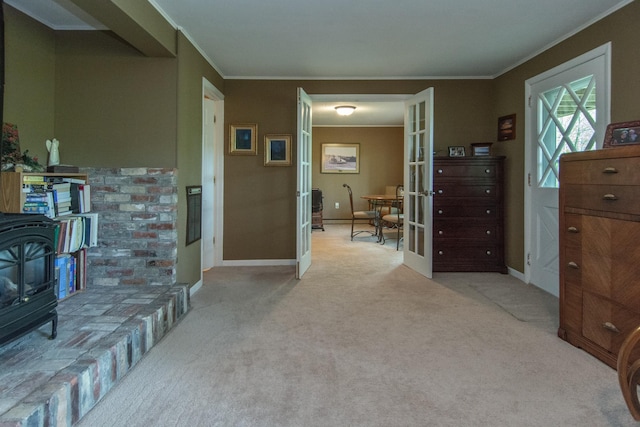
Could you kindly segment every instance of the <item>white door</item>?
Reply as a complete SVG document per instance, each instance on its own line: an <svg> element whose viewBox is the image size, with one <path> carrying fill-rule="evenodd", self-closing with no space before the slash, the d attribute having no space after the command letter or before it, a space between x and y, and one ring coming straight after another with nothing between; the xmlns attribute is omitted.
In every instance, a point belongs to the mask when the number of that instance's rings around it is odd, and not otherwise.
<svg viewBox="0 0 640 427"><path fill-rule="evenodd" d="M312 203L311 199L312 191L311 185L312 129L312 101L302 88L298 88L297 118L297 219L296 223L297 231L296 277L300 280L311 264L311 244L312 214L311 209Z"/></svg>
<svg viewBox="0 0 640 427"><path fill-rule="evenodd" d="M224 121L224 95L213 85L203 77L203 101L202 105L203 117L202 164L202 221L201 260L202 270L223 265L223 217L224 185L224 129L222 125Z"/></svg>
<svg viewBox="0 0 640 427"><path fill-rule="evenodd" d="M405 130L404 165L404 197L403 210L404 216L403 233L404 239L403 250L404 264L427 277L432 278L432 208L433 204L432 189L433 141L433 87L417 94L405 102L405 113L404 126Z"/></svg>
<svg viewBox="0 0 640 427"><path fill-rule="evenodd" d="M202 158L202 221L201 225L202 235L202 270L206 270L214 266L214 200L215 196L214 191L214 152L215 130L215 102L211 99L205 96L203 103L203 135Z"/></svg>
<svg viewBox="0 0 640 427"><path fill-rule="evenodd" d="M606 46L588 53L527 82L529 111L525 155L525 164L527 168L525 211L528 230L525 234L527 253L525 280L556 296L559 292L559 223L558 190L559 158L563 153L592 150L602 146L606 125L609 121L608 82L608 48Z"/></svg>

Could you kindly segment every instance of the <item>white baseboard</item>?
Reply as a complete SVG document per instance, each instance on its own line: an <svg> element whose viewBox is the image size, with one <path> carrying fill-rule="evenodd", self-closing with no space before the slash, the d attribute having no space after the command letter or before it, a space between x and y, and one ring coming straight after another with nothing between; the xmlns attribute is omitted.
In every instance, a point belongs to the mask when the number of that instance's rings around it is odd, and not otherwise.
<svg viewBox="0 0 640 427"><path fill-rule="evenodd" d="M296 260L292 259L277 259L275 260L223 260L222 266L230 266L234 267L247 266L295 266Z"/></svg>
<svg viewBox="0 0 640 427"><path fill-rule="evenodd" d="M524 274L510 267L508 267L508 274L520 280L521 281L526 283L525 280Z"/></svg>
<svg viewBox="0 0 640 427"><path fill-rule="evenodd" d="M193 296L202 286L202 279L199 280L199 281L192 286L191 286L189 290L190 296Z"/></svg>

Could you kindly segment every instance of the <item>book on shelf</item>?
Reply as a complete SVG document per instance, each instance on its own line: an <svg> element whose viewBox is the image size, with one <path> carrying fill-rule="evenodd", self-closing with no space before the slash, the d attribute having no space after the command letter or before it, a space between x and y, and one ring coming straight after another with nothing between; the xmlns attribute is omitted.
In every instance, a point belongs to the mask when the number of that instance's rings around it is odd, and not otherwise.
<svg viewBox="0 0 640 427"><path fill-rule="evenodd" d="M75 254L76 262L76 290L82 290L86 289L86 278L87 256L87 249L81 249Z"/></svg>
<svg viewBox="0 0 640 427"><path fill-rule="evenodd" d="M55 267L57 271L58 283L57 282L58 294L58 299L66 298L69 285L70 275L70 261L71 255L67 254L57 255L55 262Z"/></svg>
<svg viewBox="0 0 640 427"><path fill-rule="evenodd" d="M84 226L85 230L84 241L83 240L84 247L95 247L99 244L97 243L98 237L98 226L99 218L98 213L93 213L89 212L85 213L74 214L74 216L83 217L84 219Z"/></svg>
<svg viewBox="0 0 640 427"><path fill-rule="evenodd" d="M58 239L56 243L56 251L58 254L67 253L73 253L85 248L96 247L98 239L98 213L80 213L78 214L71 214L65 217L60 217L56 218L58 231Z"/></svg>
<svg viewBox="0 0 640 427"><path fill-rule="evenodd" d="M86 184L86 180L81 178L69 177L62 177L63 182L66 182L74 184Z"/></svg>
<svg viewBox="0 0 640 427"><path fill-rule="evenodd" d="M45 177L42 175L24 175L23 178L23 183L30 183L28 184L36 183L40 183L45 184L46 182Z"/></svg>
<svg viewBox="0 0 640 427"><path fill-rule="evenodd" d="M91 188L90 184L79 184L78 186L79 196L78 194L79 213L83 213L90 212L91 208L90 207L90 192Z"/></svg>
<svg viewBox="0 0 640 427"><path fill-rule="evenodd" d="M56 284L57 295L59 299L69 296L79 290L84 289L85 283L80 283L79 279L82 277L83 281L85 275L84 266L80 264L77 258L70 254L59 254L55 260Z"/></svg>

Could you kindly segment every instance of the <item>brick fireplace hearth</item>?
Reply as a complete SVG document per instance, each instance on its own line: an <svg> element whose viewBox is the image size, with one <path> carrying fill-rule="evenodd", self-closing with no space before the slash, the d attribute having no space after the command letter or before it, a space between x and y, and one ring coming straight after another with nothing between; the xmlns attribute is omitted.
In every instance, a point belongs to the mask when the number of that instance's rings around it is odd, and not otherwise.
<svg viewBox="0 0 640 427"><path fill-rule="evenodd" d="M0 427L35 426L71 426L83 417L139 360L189 311L189 288L185 285L163 286L120 286L112 287L96 285L86 291L60 302L57 309L60 317L57 339L49 340L50 326L46 325L0 348Z"/></svg>

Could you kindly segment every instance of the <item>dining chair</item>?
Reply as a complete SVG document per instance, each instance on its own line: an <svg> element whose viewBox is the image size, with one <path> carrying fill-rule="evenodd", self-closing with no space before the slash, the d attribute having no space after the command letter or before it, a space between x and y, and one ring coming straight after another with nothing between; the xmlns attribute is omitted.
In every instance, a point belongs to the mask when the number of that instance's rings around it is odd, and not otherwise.
<svg viewBox="0 0 640 427"><path fill-rule="evenodd" d="M403 220L404 216L401 209L403 201L404 195L403 185L396 185L396 203L397 209L395 213L391 213L381 216L380 237L381 243L384 244L385 240L384 232L385 226L390 229L396 232L397 245L396 250L399 250L399 244L403 230Z"/></svg>
<svg viewBox="0 0 640 427"><path fill-rule="evenodd" d="M352 241L355 236L361 233L369 233L372 235L376 235L376 231L366 230L360 230L354 231L355 221L360 220L375 221L376 215L376 210L358 211L354 211L353 198L352 189L348 184L344 183L343 187L347 188L348 192L351 211L351 232L350 236Z"/></svg>

